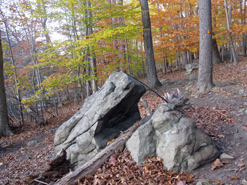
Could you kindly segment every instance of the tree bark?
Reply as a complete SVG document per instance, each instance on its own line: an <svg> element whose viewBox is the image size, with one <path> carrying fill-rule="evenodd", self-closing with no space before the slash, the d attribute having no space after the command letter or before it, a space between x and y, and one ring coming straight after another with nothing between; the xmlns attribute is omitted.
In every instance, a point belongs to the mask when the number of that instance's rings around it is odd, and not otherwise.
<svg viewBox="0 0 247 185"><path fill-rule="evenodd" d="M92 19L91 2L88 0L86 0L87 13L86 17L87 15L87 33L86 31L87 35L87 37L88 39L90 35L93 34L92 21L93 17ZM94 54L93 47L89 47L90 58L89 56L90 66L89 75L92 75L93 77L97 77L96 66L96 60ZM94 93L98 90L96 78L93 78L92 81L92 92Z"/></svg>
<svg viewBox="0 0 247 185"><path fill-rule="evenodd" d="M212 55L213 64L218 64L222 62L221 57L220 59L220 54L219 53L216 39L212 39L213 44L212 47L213 45L212 52L213 57Z"/></svg>
<svg viewBox="0 0 247 185"><path fill-rule="evenodd" d="M182 63L184 67L187 63L188 65L187 51L186 49L185 51L183 51L181 52L182 62Z"/></svg>
<svg viewBox="0 0 247 185"><path fill-rule="evenodd" d="M246 56L246 38L245 40L246 35L243 31L242 36L242 55L245 56ZM242 7L243 5L242 10L242 23L244 27L245 24L245 17L246 7L245 9L246 4L246 0L243 0L243 2ZM240 1L241 3L241 0Z"/></svg>
<svg viewBox="0 0 247 185"><path fill-rule="evenodd" d="M6 97L4 81L3 57L3 54L1 40L1 29L0 32L0 136L4 136L13 135L9 126L8 119L7 106Z"/></svg>
<svg viewBox="0 0 247 185"><path fill-rule="evenodd" d="M154 57L153 43L152 38L151 29L151 25L149 11L148 1L146 0L140 0L142 12L143 33L145 54L147 70L148 85L153 89L163 85L159 82L157 75Z"/></svg>
<svg viewBox="0 0 247 185"><path fill-rule="evenodd" d="M212 61L212 28L211 7L211 0L198 0L199 8L199 19L200 37L200 41L199 60L199 64L198 85L198 91L201 92L208 91L214 86L213 82L212 69L213 68Z"/></svg>
<svg viewBox="0 0 247 185"><path fill-rule="evenodd" d="M111 144L102 150L94 157L82 166L76 169L75 171L68 174L54 184L57 185L70 185L77 184L80 179L84 176L88 175L92 175L96 172L98 168L102 166L102 164L108 160L108 156L109 158L115 151L124 147L124 145L136 130L139 126L145 123L150 119L152 115L148 116L147 116L138 122L136 123L121 135Z"/></svg>
<svg viewBox="0 0 247 185"><path fill-rule="evenodd" d="M234 60L234 63L237 63L236 53L235 52L233 43L231 35L231 31L229 34L229 38L230 42L232 55ZM227 0L224 0L225 9L227 21L227 25L229 32L230 30L230 23L228 11Z"/></svg>
<svg viewBox="0 0 247 185"><path fill-rule="evenodd" d="M4 21L5 31L6 31L7 39L10 50L11 58L11 62L14 67L14 78L16 90L16 97L18 102L20 114L21 125L24 125L23 106L22 108L21 99L21 93L19 89L17 74L16 66L14 58L14 55L12 51L12 48L9 35L8 29L8 25L6 21Z"/></svg>

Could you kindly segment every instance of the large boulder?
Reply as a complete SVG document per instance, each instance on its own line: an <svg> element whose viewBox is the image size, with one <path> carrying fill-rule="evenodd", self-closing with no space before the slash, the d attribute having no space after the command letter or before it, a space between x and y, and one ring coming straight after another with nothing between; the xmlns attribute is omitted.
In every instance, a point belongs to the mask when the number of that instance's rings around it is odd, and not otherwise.
<svg viewBox="0 0 247 185"><path fill-rule="evenodd" d="M60 126L56 132L54 140L55 149L54 156L55 156L63 149L65 149L67 153L67 157L76 167L83 164L95 155L98 151L106 146L107 142L117 137L120 133L133 125L140 117L138 106L139 100L146 90L142 84L122 72L113 72L100 90L86 99L82 108L71 118Z"/></svg>
<svg viewBox="0 0 247 185"><path fill-rule="evenodd" d="M164 103L160 104L149 121L143 125L139 127L126 144L127 148L138 165L141 165L145 160L147 156L153 156L155 155L163 159L163 163L167 168L168 170L176 172L189 171L193 170L204 164L208 163L212 161L219 156L219 152L216 148L212 140L207 136L197 129L196 124L192 121L182 116L182 114L174 109L174 105Z"/></svg>

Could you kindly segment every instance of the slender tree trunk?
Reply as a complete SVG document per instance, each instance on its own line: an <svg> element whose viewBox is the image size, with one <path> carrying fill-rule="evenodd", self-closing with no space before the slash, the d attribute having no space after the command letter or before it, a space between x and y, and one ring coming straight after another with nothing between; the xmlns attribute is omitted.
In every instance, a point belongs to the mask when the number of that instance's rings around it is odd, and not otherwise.
<svg viewBox="0 0 247 185"><path fill-rule="evenodd" d="M200 36L200 40L199 61L199 65L198 84L198 88L199 92L209 91L214 85L213 83L212 70L213 67L212 62L212 28L211 7L211 0L198 0L199 8L199 20Z"/></svg>
<svg viewBox="0 0 247 185"><path fill-rule="evenodd" d="M144 42L145 54L147 70L148 85L152 88L156 88L163 85L159 82L157 75L154 57L153 43L152 38L151 29L151 25L149 12L148 1L146 0L140 0L142 12L143 33Z"/></svg>
<svg viewBox="0 0 247 185"><path fill-rule="evenodd" d="M44 17L42 21L42 26L44 31L45 39L46 37L46 42L47 44L51 42L50 36L48 32L47 26L46 22L47 24L47 18L48 20L47 15L46 6L44 0L42 0L42 5L41 5L45 16Z"/></svg>
<svg viewBox="0 0 247 185"><path fill-rule="evenodd" d="M187 63L188 65L187 51L187 50L183 51L181 53L182 63L184 67Z"/></svg>
<svg viewBox="0 0 247 185"><path fill-rule="evenodd" d="M229 36L230 41L232 56L233 54L234 63L237 63L236 53L235 52L233 43L231 33L230 31ZM228 11L227 0L224 0L225 9L227 21L227 25L229 32L230 30L230 23Z"/></svg>
<svg viewBox="0 0 247 185"><path fill-rule="evenodd" d="M221 58L224 63L224 45L221 45Z"/></svg>
<svg viewBox="0 0 247 185"><path fill-rule="evenodd" d="M165 74L167 73L167 68L166 57L163 56L162 59L162 73Z"/></svg>
<svg viewBox="0 0 247 185"><path fill-rule="evenodd" d="M14 57L12 50L12 48L9 35L8 30L7 22L5 20L4 25L5 25L5 29L7 37L8 43L10 50L11 58L11 62L14 67L14 75L15 83L16 91L16 95L19 107L20 111L19 109L20 113L21 125L24 125L23 106L22 108L21 99L21 95L18 84L17 73Z"/></svg>
<svg viewBox="0 0 247 185"><path fill-rule="evenodd" d="M128 44L128 40L127 39L125 40L126 44L125 50L126 54L126 59L125 60L127 61L129 72L130 75L134 75L132 73L130 62L129 48L127 47L129 47Z"/></svg>
<svg viewBox="0 0 247 185"><path fill-rule="evenodd" d="M246 38L244 31L242 34L242 55L245 56L246 56L246 41L245 36Z"/></svg>
<svg viewBox="0 0 247 185"><path fill-rule="evenodd" d="M87 13L87 39L92 33L93 35L92 22L92 17L91 4L89 0L86 0L86 7L88 8ZM90 67L89 74L95 77L97 77L96 68L96 60L94 54L93 47L89 47L89 51L88 54L90 55L89 59L90 63ZM96 78L93 78L92 81L92 91L94 94L97 90L98 89L97 84Z"/></svg>
<svg viewBox="0 0 247 185"><path fill-rule="evenodd" d="M1 40L1 30L0 33L0 136L4 136L13 135L9 126L8 119L7 106L6 97L4 81L3 57L3 54Z"/></svg>
<svg viewBox="0 0 247 185"><path fill-rule="evenodd" d="M193 55L191 51L189 51L189 63L193 63Z"/></svg>
<svg viewBox="0 0 247 185"><path fill-rule="evenodd" d="M217 64L222 62L220 56L218 49L217 43L216 39L212 39L213 44L212 53L213 51L212 56L213 54L212 59L213 57L212 61L213 59L213 64Z"/></svg>
<svg viewBox="0 0 247 185"><path fill-rule="evenodd" d="M216 38L213 37L212 42L213 42L212 53L213 51L212 56L213 54L212 58L213 64L217 64L222 62L220 56L217 43ZM213 26L216 30L216 17L213 17ZM214 32L213 35L214 36L215 36Z"/></svg>
<svg viewBox="0 0 247 185"><path fill-rule="evenodd" d="M246 35L243 31L242 36L242 55L245 56L246 56L246 37L245 39ZM242 23L244 27L245 24L245 17L246 7L245 9L246 5L246 0L243 0L243 2L242 7L243 5L242 9L242 13L243 11L242 16ZM240 1L241 3L241 0Z"/></svg>

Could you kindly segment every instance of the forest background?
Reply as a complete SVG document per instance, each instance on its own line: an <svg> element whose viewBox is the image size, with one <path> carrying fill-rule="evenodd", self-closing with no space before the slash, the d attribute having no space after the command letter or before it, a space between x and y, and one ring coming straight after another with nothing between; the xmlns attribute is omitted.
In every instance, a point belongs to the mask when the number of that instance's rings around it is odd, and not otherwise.
<svg viewBox="0 0 247 185"><path fill-rule="evenodd" d="M57 114L57 108L69 102L83 103L84 99L100 88L112 71L124 71L135 77L146 76L146 69L143 36L143 28L141 18L141 6L139 1L135 0L124 1L120 0L38 0L26 0L16 1L1 1L1 23L4 64L4 74L9 118L12 126L22 126L25 122L23 112L32 112L37 122L44 122L44 112L48 111L47 107L54 106ZM164 73L183 69L185 65L197 61L199 50L199 17L197 0L188 0L184 1L176 0L156 0L149 3L156 68ZM245 33L247 29L246 23L246 0L232 0L225 6L226 0L212 0L213 39L216 45L217 53L220 48L223 61L224 52L230 50L230 37L232 40L236 51L244 56L246 55ZM225 9L227 8L230 27L228 27ZM41 121L36 118L41 117Z"/></svg>

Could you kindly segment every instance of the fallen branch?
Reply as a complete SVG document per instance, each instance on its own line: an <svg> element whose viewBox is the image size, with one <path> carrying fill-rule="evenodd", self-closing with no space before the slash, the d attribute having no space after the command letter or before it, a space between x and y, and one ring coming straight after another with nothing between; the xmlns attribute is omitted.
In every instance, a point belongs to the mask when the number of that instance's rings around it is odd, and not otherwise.
<svg viewBox="0 0 247 185"><path fill-rule="evenodd" d="M34 181L35 181L42 184L49 185L48 183L43 182L39 180L34 179Z"/></svg>
<svg viewBox="0 0 247 185"><path fill-rule="evenodd" d="M132 76L126 73L125 74L139 82L153 92L159 97L167 103L168 103L166 99L165 99L154 90L144 83Z"/></svg>
<svg viewBox="0 0 247 185"><path fill-rule="evenodd" d="M93 175L97 170L97 169L101 167L103 163L107 161L110 156L117 150L124 147L125 144L139 126L147 122L151 117L151 115L147 116L141 120L136 123L131 127L127 130L122 133L113 143L107 146L95 156L82 166L78 168L74 171L69 173L61 179L54 184L57 185L72 185L78 183L79 180L84 176L89 175Z"/></svg>

